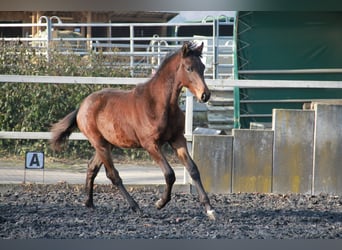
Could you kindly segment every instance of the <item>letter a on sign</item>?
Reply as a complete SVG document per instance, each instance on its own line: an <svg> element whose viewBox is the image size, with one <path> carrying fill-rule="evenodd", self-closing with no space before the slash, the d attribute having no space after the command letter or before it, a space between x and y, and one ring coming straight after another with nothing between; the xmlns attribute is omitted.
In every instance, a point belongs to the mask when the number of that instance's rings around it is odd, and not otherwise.
<svg viewBox="0 0 342 250"><path fill-rule="evenodd" d="M26 152L25 167L25 168L30 169L43 169L44 167L44 153L42 152Z"/></svg>

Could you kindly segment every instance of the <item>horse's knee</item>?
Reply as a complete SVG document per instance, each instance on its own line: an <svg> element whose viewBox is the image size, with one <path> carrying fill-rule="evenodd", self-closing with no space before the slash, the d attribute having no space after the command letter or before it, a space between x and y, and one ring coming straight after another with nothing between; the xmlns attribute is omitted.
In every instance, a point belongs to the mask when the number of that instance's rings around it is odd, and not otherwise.
<svg viewBox="0 0 342 250"><path fill-rule="evenodd" d="M176 180L175 174L173 170L171 168L171 170L167 172L164 176L165 176L166 183L172 185L173 185Z"/></svg>
<svg viewBox="0 0 342 250"><path fill-rule="evenodd" d="M122 179L117 175L116 175L112 172L106 171L106 175L108 179L110 179L114 186L115 185L117 186L122 185Z"/></svg>

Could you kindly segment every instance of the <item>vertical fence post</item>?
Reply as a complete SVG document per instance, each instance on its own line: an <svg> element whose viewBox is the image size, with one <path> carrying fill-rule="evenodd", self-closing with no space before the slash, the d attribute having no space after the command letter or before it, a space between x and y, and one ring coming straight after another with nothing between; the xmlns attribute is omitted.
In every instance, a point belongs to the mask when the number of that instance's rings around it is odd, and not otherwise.
<svg viewBox="0 0 342 250"><path fill-rule="evenodd" d="M193 96L191 92L187 89L186 90L186 111L185 128L185 135L188 136L192 136L193 118Z"/></svg>
<svg viewBox="0 0 342 250"><path fill-rule="evenodd" d="M130 57L130 63L131 77L134 77L134 55L133 57L134 49L134 28L133 24L130 24L130 53L131 54Z"/></svg>
<svg viewBox="0 0 342 250"><path fill-rule="evenodd" d="M219 21L216 19L214 19L213 24L213 79L217 79L218 75L218 43L219 25Z"/></svg>
<svg viewBox="0 0 342 250"><path fill-rule="evenodd" d="M187 140L187 145L189 152L192 152L192 146L193 126L193 96L191 92L187 89L186 90L185 115L186 115L185 120L185 136ZM184 184L188 183L190 179L187 172L184 167Z"/></svg>
<svg viewBox="0 0 342 250"><path fill-rule="evenodd" d="M240 91L239 87L234 87L234 119L234 125L233 125L235 129L237 129L241 127L240 124Z"/></svg>
<svg viewBox="0 0 342 250"><path fill-rule="evenodd" d="M49 63L50 59L50 44L52 37L52 29L51 20L50 18L46 18L47 24L47 29L46 27L47 31L47 60Z"/></svg>
<svg viewBox="0 0 342 250"><path fill-rule="evenodd" d="M46 23L46 54L47 61L49 62L49 52L50 48L49 48L52 35L51 28L51 20L46 16L41 16L38 21L39 24L41 24L44 19Z"/></svg>

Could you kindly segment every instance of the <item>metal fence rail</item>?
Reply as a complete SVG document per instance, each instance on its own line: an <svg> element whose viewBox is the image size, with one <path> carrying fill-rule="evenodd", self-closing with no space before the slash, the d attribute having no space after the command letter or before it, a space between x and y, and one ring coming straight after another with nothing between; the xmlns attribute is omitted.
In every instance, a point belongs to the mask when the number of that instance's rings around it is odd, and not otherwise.
<svg viewBox="0 0 342 250"><path fill-rule="evenodd" d="M72 84L109 84L116 85L120 84L135 85L146 81L150 78L130 78L108 77L82 77L60 76L37 76L15 75L0 75L0 83L39 83ZM208 85L209 89L222 86L227 87L231 87L238 91L238 88L327 88L338 89L342 88L342 84L337 81L303 81L281 80L231 80L215 79L217 80L207 79L206 81ZM0 139L50 139L50 132L30 132L8 131L0 131ZM186 119L185 124L185 134L188 141L192 141L192 137L193 101L193 97L190 92L187 92L185 106ZM70 139L75 140L80 140L85 139L81 133L74 133ZM235 109L234 119L239 120L240 117L239 110ZM239 106L240 101L237 97L234 101L234 106ZM290 102L293 100L288 100L286 101Z"/></svg>
<svg viewBox="0 0 342 250"><path fill-rule="evenodd" d="M226 25L234 25L229 22L218 22L217 20L213 22L191 23L63 23L57 16L50 17L42 16L38 23L10 24L0 24L0 28L16 28L20 27L27 30L35 28L39 31L33 35L28 35L31 31L22 37L5 37L1 38L3 42L14 42L19 41L28 45L34 48L41 53L46 54L48 60L50 51L53 48L58 50L62 53L73 53L83 56L93 53L101 53L104 55L115 55L121 57L128 58L126 67L131 69L131 76L139 76L143 74L147 71L150 73L159 65L163 57L170 52L180 47L184 41L194 40L205 43L205 48L203 52L203 60L206 65L205 77L213 79L220 78L230 78L233 74L233 37L219 34L219 26ZM196 33L186 36L178 36L178 30L183 27L207 27L213 35L205 36ZM91 30L100 28L106 30L106 36L102 35L97 37L91 35ZM115 33L116 30L120 31L124 30L123 34L118 37Z"/></svg>
<svg viewBox="0 0 342 250"><path fill-rule="evenodd" d="M0 139L21 139L34 140L38 140L42 139L45 140L49 140L51 137L51 132L27 132L7 131L0 131ZM87 140L87 138L81 133L79 133L75 132L77 133L72 133L69 138L71 140Z"/></svg>
<svg viewBox="0 0 342 250"><path fill-rule="evenodd" d="M94 84L131 85L136 85L136 84L145 82L150 78L131 78L109 77L83 77L61 76L39 76L17 75L0 75L0 83L34 83L75 84ZM0 131L0 139L51 139L51 132L30 132L8 131ZM186 109L185 135L188 141L192 141L192 135L193 97L191 93L187 91L185 103ZM71 140L82 140L86 139L82 133L73 133L70 137Z"/></svg>

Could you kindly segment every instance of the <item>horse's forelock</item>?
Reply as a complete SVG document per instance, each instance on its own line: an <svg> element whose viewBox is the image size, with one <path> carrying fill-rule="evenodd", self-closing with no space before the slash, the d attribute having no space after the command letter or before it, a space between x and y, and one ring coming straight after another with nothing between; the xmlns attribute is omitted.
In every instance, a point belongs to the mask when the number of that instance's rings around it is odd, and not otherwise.
<svg viewBox="0 0 342 250"><path fill-rule="evenodd" d="M184 57L191 56L202 57L202 49L199 49L200 46L203 46L201 45L196 44L198 43L193 42L189 41L191 42L187 42L182 46L186 46L187 47L186 52L187 53L183 54ZM184 48L183 51L184 53Z"/></svg>

